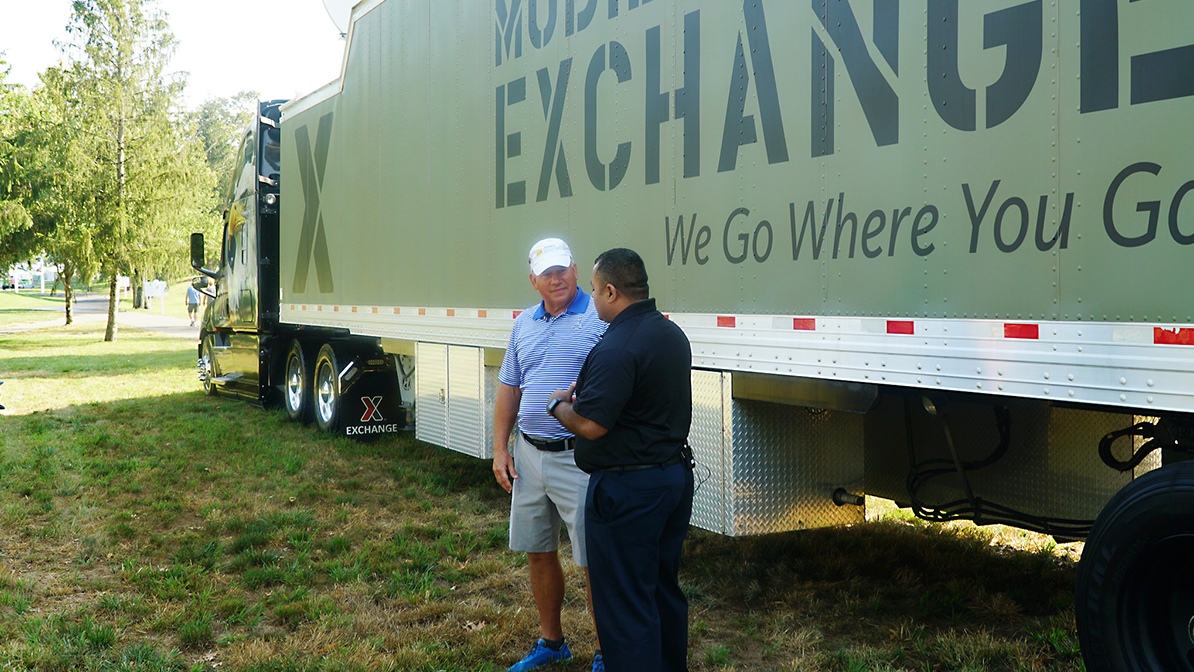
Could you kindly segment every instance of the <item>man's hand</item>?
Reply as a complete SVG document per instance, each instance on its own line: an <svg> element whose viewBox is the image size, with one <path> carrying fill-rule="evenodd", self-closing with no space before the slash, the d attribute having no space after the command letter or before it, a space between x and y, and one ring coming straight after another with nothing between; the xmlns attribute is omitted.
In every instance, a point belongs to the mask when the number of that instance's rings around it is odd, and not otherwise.
<svg viewBox="0 0 1194 672"><path fill-rule="evenodd" d="M499 449L496 445L494 451L493 465L492 469L497 483L508 493L512 492L513 483L518 477L514 466L514 462L513 458L507 449L503 447Z"/></svg>
<svg viewBox="0 0 1194 672"><path fill-rule="evenodd" d="M562 425L576 436L591 440L596 440L608 433L609 429L575 412L573 405L576 399L576 384L572 383L567 390L555 390L548 399L548 405L558 398L560 401L551 415Z"/></svg>
<svg viewBox="0 0 1194 672"><path fill-rule="evenodd" d="M574 403L576 396L575 391L576 385L574 381L566 390L557 389L550 395L547 401L547 405L550 405L553 400L559 398L561 402Z"/></svg>
<svg viewBox="0 0 1194 672"><path fill-rule="evenodd" d="M516 425L518 408L521 397L521 391L518 387L500 383L495 401L493 432L493 470L496 482L508 493L512 492L513 480L518 478L513 459L508 449L509 438Z"/></svg>

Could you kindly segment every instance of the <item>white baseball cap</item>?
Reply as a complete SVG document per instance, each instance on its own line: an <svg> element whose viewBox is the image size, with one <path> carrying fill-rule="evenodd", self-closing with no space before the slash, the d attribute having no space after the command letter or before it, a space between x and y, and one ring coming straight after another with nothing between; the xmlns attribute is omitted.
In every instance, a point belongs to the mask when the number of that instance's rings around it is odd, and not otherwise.
<svg viewBox="0 0 1194 672"><path fill-rule="evenodd" d="M542 274L552 267L559 266L566 268L572 266L573 260L569 247L563 240L556 238L548 238L539 241L531 248L528 260L530 267L531 273L537 276Z"/></svg>

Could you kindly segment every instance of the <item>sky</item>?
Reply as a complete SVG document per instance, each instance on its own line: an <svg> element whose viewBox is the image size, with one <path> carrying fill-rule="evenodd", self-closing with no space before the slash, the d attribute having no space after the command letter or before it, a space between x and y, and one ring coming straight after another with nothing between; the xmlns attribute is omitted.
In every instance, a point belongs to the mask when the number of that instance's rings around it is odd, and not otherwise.
<svg viewBox="0 0 1194 672"><path fill-rule="evenodd" d="M169 71L188 71L187 105L192 108L211 97L228 97L249 89L259 92L263 99L295 98L317 89L339 77L345 43L321 0L158 0L158 6L169 14L169 25L179 43ZM53 42L68 38L65 29L70 17L71 0L0 0L0 53L11 69L6 82L37 86L39 73L64 58Z"/></svg>

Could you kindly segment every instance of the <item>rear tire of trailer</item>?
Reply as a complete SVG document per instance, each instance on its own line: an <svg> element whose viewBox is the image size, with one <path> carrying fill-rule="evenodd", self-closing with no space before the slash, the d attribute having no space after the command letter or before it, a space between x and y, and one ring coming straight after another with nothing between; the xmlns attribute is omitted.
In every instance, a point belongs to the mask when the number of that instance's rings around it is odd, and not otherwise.
<svg viewBox="0 0 1194 672"><path fill-rule="evenodd" d="M300 342L296 339L291 344L286 357L283 379L283 388L282 392L283 402L288 418L292 421L306 423L310 421L313 395L313 384L308 357L304 351Z"/></svg>
<svg viewBox="0 0 1194 672"><path fill-rule="evenodd" d="M215 396L217 393L217 386L212 379L219 376L212 350L212 337L209 333L203 339L199 366L202 370L202 376L201 383L205 393L209 396Z"/></svg>
<svg viewBox="0 0 1194 672"><path fill-rule="evenodd" d="M313 400L315 421L320 430L326 433L334 433L339 429L342 403L339 379L340 362L336 351L331 344L325 344L320 348L314 369Z"/></svg>
<svg viewBox="0 0 1194 672"><path fill-rule="evenodd" d="M1091 672L1189 672L1194 671L1194 462L1172 464L1147 474L1122 488L1101 512L1088 539L1078 569L1075 603L1077 628L1086 669Z"/></svg>

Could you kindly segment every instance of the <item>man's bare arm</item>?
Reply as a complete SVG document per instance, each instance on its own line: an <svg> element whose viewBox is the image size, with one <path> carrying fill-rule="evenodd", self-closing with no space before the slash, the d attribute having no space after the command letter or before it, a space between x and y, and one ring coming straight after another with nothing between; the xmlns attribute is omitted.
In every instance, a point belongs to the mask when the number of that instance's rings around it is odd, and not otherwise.
<svg viewBox="0 0 1194 672"><path fill-rule="evenodd" d="M556 399L561 399L551 412L558 422L575 435L590 440L595 440L607 434L609 429L577 413L573 406L575 399L575 383L566 390L555 390L548 401L549 406Z"/></svg>
<svg viewBox="0 0 1194 672"><path fill-rule="evenodd" d="M497 482L508 492L512 492L512 480L518 478L508 446L509 437L516 423L521 396L521 388L500 383L495 402L493 429L493 471Z"/></svg>

